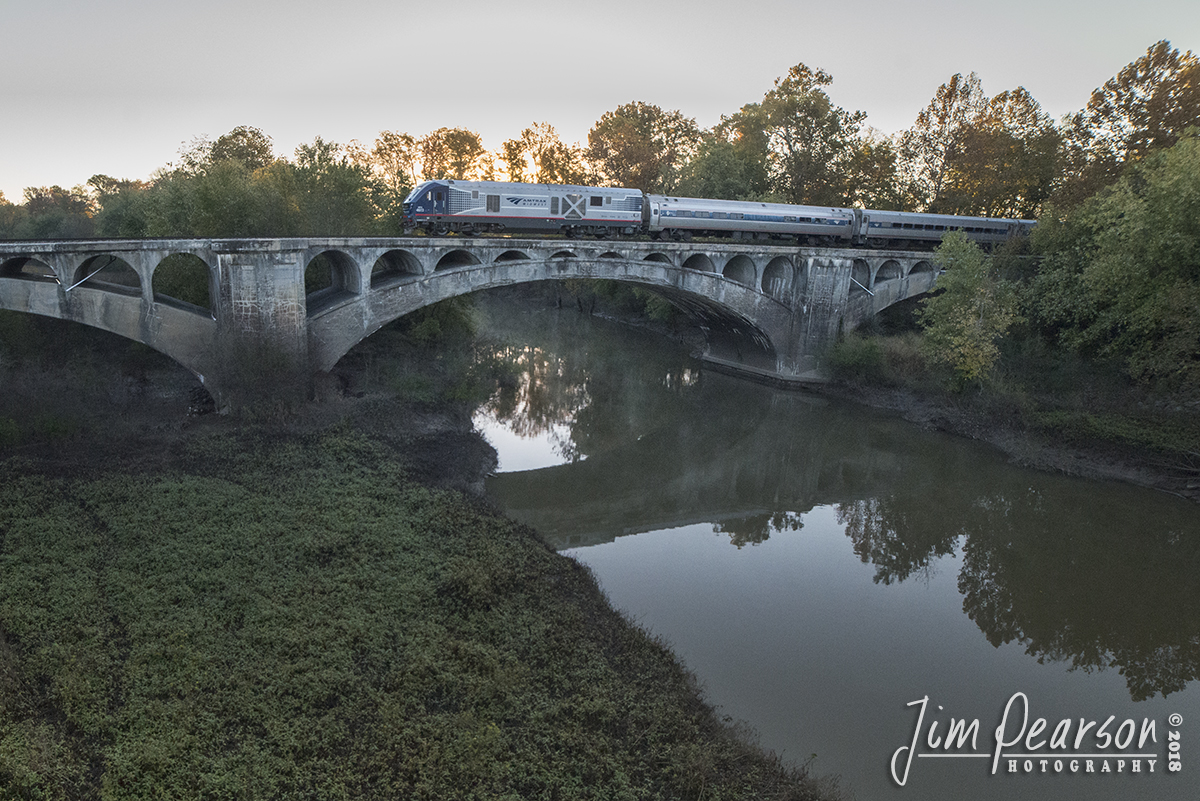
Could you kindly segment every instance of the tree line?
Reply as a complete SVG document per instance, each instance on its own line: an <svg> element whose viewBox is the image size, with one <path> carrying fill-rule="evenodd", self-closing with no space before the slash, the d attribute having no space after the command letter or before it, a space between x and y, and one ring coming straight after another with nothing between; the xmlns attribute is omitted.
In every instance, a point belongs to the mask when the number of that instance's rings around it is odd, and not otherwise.
<svg viewBox="0 0 1200 801"><path fill-rule="evenodd" d="M399 233L402 201L419 181L440 177L617 186L673 195L1039 219L1028 259L984 264L953 247L944 265L969 264L974 277L955 291L977 310L930 308L930 318L958 319L942 355L972 341L973 366L959 371L972 381L984 375L997 350L991 344L1013 323L1025 322L1047 341L1089 357L1118 359L1138 380L1200 386L1200 59L1161 40L1094 91L1084 108L1055 122L1022 86L987 98L977 75L955 75L941 85L909 129L888 137L865 125L866 114L837 107L827 95L831 74L798 63L764 95L704 130L680 111L634 101L603 114L589 131L586 144L566 144L549 122L535 122L491 152L476 132L443 127L423 135L384 130L370 145L316 140L296 148L291 159L275 153L271 138L257 127L241 126L212 141L201 138L182 148L178 159L142 181L95 175L82 187L28 187L21 205L0 198L0 238L370 235ZM980 305L978 291L989 297L990 309Z"/></svg>
<svg viewBox="0 0 1200 801"><path fill-rule="evenodd" d="M402 200L419 181L443 177L632 187L648 192L727 199L1032 218L1049 208L1070 209L1121 177L1127 167L1175 144L1189 126L1200 124L1200 82L1196 57L1160 41L1092 94L1085 108L1056 123L1023 87L986 97L976 74L955 75L942 85L909 129L888 137L865 125L866 113L837 107L826 92L834 78L823 70L796 64L757 102L747 103L707 131L680 111L632 101L602 115L589 132L586 144L566 144L549 122L535 122L491 152L476 132L460 128L443 128L421 135L385 130L369 145L315 140L297 147L291 159L274 153L271 137L257 128L241 126L211 142L201 138L182 149L178 159L142 181L96 175L81 187L28 187L21 205L0 198L0 236L7 238L67 238L83 236L335 235L396 233Z"/></svg>
<svg viewBox="0 0 1200 801"><path fill-rule="evenodd" d="M925 302L918 316L925 330L923 349L933 360L950 364L959 383L984 382L1000 355L1005 337L1031 347L1114 365L1140 385L1194 397L1200 392L1200 60L1161 41L1094 92L1086 108L1049 127L1029 113L1024 89L984 101L970 80L945 84L921 118L951 121L960 110L979 109L961 128L966 133L940 149L930 146L920 182L938 210L998 208L1009 198L1022 197L1039 221L1028 243L1018 243L989 260L960 235L948 235L939 249L939 293ZM918 133L939 129L939 125L919 124L900 137L901 149ZM1047 164L1055 165L1048 180L1036 177ZM1024 120L1021 124L996 124L997 119ZM1051 162L1037 155L1053 153Z"/></svg>

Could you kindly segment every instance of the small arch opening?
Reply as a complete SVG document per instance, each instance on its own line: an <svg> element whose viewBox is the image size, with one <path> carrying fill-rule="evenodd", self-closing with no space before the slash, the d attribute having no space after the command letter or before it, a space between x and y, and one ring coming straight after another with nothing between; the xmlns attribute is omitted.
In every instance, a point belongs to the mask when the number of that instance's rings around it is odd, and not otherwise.
<svg viewBox="0 0 1200 801"><path fill-rule="evenodd" d="M440 258L434 270L438 271L478 265L481 263L477 257L468 251L462 249L458 249L447 253Z"/></svg>
<svg viewBox="0 0 1200 801"><path fill-rule="evenodd" d="M655 252L648 255L642 260L647 261L671 264L674 262L664 253Z"/></svg>
<svg viewBox="0 0 1200 801"><path fill-rule="evenodd" d="M909 276L921 273L925 273L930 274L935 272L933 264L928 261L919 261L909 270Z"/></svg>
<svg viewBox="0 0 1200 801"><path fill-rule="evenodd" d="M391 250L380 256L373 265L370 278L370 287L376 287L397 282L409 277L421 275L422 271L420 262L414 254L403 250Z"/></svg>
<svg viewBox="0 0 1200 801"><path fill-rule="evenodd" d="M610 251L600 255L599 259L624 259L625 257L620 254L615 252Z"/></svg>
<svg viewBox="0 0 1200 801"><path fill-rule="evenodd" d="M870 268L867 262L861 259L854 259L852 267L850 293L852 295L856 293L864 293L869 290L870 282Z"/></svg>
<svg viewBox="0 0 1200 801"><path fill-rule="evenodd" d="M710 257L706 254L701 253L697 253L686 259L683 265L684 269L689 269L704 272L717 272L716 268Z"/></svg>
<svg viewBox="0 0 1200 801"><path fill-rule="evenodd" d="M57 283L57 276L49 265L35 258L29 257L15 257L7 260L0 264L0 277L18 278L28 280Z"/></svg>
<svg viewBox="0 0 1200 801"><path fill-rule="evenodd" d="M175 253L167 256L156 266L152 275L152 288L156 302L211 316L212 303L211 294L212 271L207 263L196 255L188 253Z"/></svg>
<svg viewBox="0 0 1200 801"><path fill-rule="evenodd" d="M525 261L529 260L529 256L524 252L516 250L510 250L502 253L494 259L494 263L499 263L519 261Z"/></svg>
<svg viewBox="0 0 1200 801"><path fill-rule="evenodd" d="M876 284L885 281L899 279L902 275L902 269L900 263L894 260L887 260L879 269L876 274L875 281Z"/></svg>
<svg viewBox="0 0 1200 801"><path fill-rule="evenodd" d="M782 301L787 299L792 288L794 271L792 263L787 257L780 256L772 260L764 270L762 282L762 292Z"/></svg>
<svg viewBox="0 0 1200 801"><path fill-rule="evenodd" d="M312 259L305 268L305 284L307 312L310 316L318 312L357 294L359 283L357 263L347 254L339 251L329 250L319 254Z"/></svg>
<svg viewBox="0 0 1200 801"><path fill-rule="evenodd" d="M564 251L559 251L550 256L550 260L559 259L564 259L575 258L577 257L575 253L567 250L562 250Z"/></svg>
<svg viewBox="0 0 1200 801"><path fill-rule="evenodd" d="M88 258L76 269L70 288L81 286L131 296L141 295L141 282L136 272L129 263L119 257L105 254Z"/></svg>
<svg viewBox="0 0 1200 801"><path fill-rule="evenodd" d="M739 254L728 261L722 271L724 277L750 287L755 287L755 267L753 262L747 255Z"/></svg>

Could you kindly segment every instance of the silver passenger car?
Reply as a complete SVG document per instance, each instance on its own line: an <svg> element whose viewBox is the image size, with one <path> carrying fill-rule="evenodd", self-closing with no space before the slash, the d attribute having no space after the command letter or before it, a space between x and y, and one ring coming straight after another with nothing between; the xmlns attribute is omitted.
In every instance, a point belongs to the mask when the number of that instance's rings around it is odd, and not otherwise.
<svg viewBox="0 0 1200 801"><path fill-rule="evenodd" d="M726 235L738 238L760 238L793 237L812 244L831 244L848 242L854 238L855 213L848 209L802 206L761 202L716 200L649 195L647 199L648 211L647 230L662 238L687 238L693 235Z"/></svg>
<svg viewBox="0 0 1200 801"><path fill-rule="evenodd" d="M1028 233L1037 221L921 213L863 210L859 243L878 247L901 247L909 245L929 246L938 244L948 231L962 230L969 239L981 244L992 245L1001 243L1011 238Z"/></svg>

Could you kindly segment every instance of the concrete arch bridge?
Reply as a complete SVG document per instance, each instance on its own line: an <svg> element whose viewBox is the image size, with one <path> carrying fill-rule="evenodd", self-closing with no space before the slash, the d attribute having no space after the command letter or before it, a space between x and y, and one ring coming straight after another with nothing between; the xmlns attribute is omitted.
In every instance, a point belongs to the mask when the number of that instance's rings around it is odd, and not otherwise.
<svg viewBox="0 0 1200 801"><path fill-rule="evenodd" d="M294 391L304 391L312 374L330 370L355 344L397 318L438 301L485 289L534 281L586 278L626 281L657 292L697 320L708 337L703 357L725 367L784 382L807 380L831 341L893 303L931 290L937 275L928 253L786 247L752 243L727 244L448 237L397 238L188 239L0 242L0 308L80 322L139 341L173 358L198 376L224 409L276 367ZM306 293L306 275L320 287Z"/></svg>

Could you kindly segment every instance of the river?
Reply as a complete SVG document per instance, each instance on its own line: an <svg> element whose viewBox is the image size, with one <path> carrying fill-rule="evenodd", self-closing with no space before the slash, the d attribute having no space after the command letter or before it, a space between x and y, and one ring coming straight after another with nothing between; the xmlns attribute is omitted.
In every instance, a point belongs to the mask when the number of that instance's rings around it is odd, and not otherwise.
<svg viewBox="0 0 1200 801"><path fill-rule="evenodd" d="M884 413L799 392L785 392L717 374L664 338L570 311L516 311L484 302L482 308L500 357L515 366L513 378L475 414L476 425L499 450L500 470L488 481L488 495L510 515L534 525L554 547L589 566L615 606L668 643L700 681L709 702L756 729L763 745L821 774L838 774L842 788L860 799L1193 799L1200 783L1200 508L1161 493L1019 469L990 447L917 428ZM1179 747L1179 772L1170 771L1172 747Z"/></svg>

